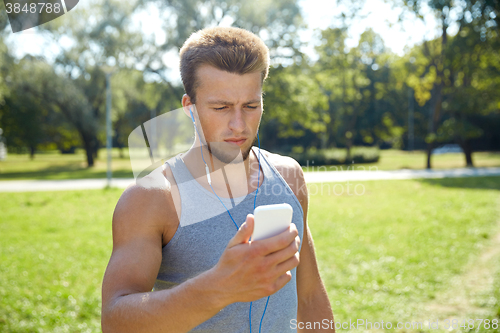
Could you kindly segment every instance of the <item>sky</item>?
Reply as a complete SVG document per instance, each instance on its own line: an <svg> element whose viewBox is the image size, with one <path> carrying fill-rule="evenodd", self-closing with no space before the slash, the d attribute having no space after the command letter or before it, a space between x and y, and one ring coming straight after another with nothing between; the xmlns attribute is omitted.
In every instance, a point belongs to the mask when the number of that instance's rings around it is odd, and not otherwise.
<svg viewBox="0 0 500 333"><path fill-rule="evenodd" d="M424 38L429 39L436 37L438 23L428 8L424 7L423 12L425 21L418 19L412 14L407 14L403 23L398 23L398 18L402 11L400 8L392 8L393 5L383 0L366 0L364 5L359 14L362 18L353 23L349 29L349 38L347 42L348 47L356 47L360 36L366 29L371 28L384 39L385 45L398 55L403 55L406 46L412 46L424 40ZM321 0L299 0L303 13L304 18L309 27L309 34L305 40L310 40L314 29L324 29L332 25L332 15L343 8L338 6L337 1Z"/></svg>
<svg viewBox="0 0 500 333"><path fill-rule="evenodd" d="M417 19L412 13L407 13L403 22L398 23L398 18L402 10L398 8L393 8L392 5L383 0L367 0L359 13L361 18L357 19L349 28L349 37L347 41L347 47L353 47L357 45L360 36L367 28L371 28L383 38L386 46L398 55L403 55L406 47L410 47L426 39L435 38L438 31L438 23L428 9L424 8L424 21ZM338 5L336 0L299 0L305 21L310 28L301 34L301 38L305 45L303 51L315 60L314 46L319 42L316 37L319 29L324 29L330 26L334 26L333 16L343 9ZM15 56L20 57L29 53L33 55L42 55L49 61L53 60L58 51L58 45L53 45L34 28L8 36L7 41L9 47L13 49ZM146 34L156 33L156 38L159 42L166 37L161 31L161 17L149 14L156 11L145 11L134 20ZM176 53L166 53L162 60L172 68L178 68L178 57ZM172 70L166 76L175 81L179 81L178 71ZM65 15L70 15L74 11L79 9L77 7Z"/></svg>

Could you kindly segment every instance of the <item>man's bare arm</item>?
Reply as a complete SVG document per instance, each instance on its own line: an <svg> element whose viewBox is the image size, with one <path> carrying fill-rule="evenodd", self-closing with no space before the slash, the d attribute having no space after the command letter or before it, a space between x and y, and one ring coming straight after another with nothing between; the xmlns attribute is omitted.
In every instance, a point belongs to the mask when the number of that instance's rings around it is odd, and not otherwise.
<svg viewBox="0 0 500 333"><path fill-rule="evenodd" d="M225 305L219 302L216 284L210 284L210 277L201 275L194 279L173 289L155 292L151 292L161 263L162 255L162 240L164 224L160 217L175 217L172 213L172 204L162 189L147 189L136 186L125 191L117 205L113 218L113 250L103 282L103 295L102 326L103 332L153 332L158 331L181 332L186 331L217 313ZM191 310L180 314L174 308Z"/></svg>
<svg viewBox="0 0 500 333"><path fill-rule="evenodd" d="M288 184L298 199L304 212L304 224L302 242L302 246L300 254L300 263L297 269L298 314L297 323L316 322L323 322L333 323L333 314L326 290L320 276L315 255L313 239L307 224L308 202L308 194L303 172L299 164L291 158L265 152L267 157L272 158L277 169ZM325 331L334 331L334 324L332 330L328 329Z"/></svg>
<svg viewBox="0 0 500 333"><path fill-rule="evenodd" d="M297 323L318 322L322 323L322 329L317 331L328 332L335 332L334 319L333 314L326 289L319 274L312 235L307 224L308 202L308 193L302 170L300 168L298 180L298 197L304 212L304 224L303 241L300 256L301 262L297 268L297 287L299 304L298 305L298 314ZM328 328L324 324L328 322ZM298 332L302 332L299 328Z"/></svg>
<svg viewBox="0 0 500 333"><path fill-rule="evenodd" d="M298 265L298 249L297 230L293 225L285 232L270 239L251 243L247 242L253 230L253 217L249 215L245 224L230 242L216 266L209 270L171 289L151 292L161 263L162 237L168 231L164 230L164 219L175 215L173 203L164 190L136 188L126 190L117 206L113 219L113 250L103 283L102 329L104 333L113 332L186 332L215 315L227 305L236 302L247 302L267 296L275 292L285 285L291 278L289 271Z"/></svg>

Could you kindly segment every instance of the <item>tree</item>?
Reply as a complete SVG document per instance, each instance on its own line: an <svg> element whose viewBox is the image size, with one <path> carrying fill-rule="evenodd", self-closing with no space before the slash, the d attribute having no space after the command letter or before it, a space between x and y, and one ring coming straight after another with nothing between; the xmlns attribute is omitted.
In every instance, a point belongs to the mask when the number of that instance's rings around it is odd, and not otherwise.
<svg viewBox="0 0 500 333"><path fill-rule="evenodd" d="M380 36L370 30L365 31L361 36L358 46L348 50L345 44L347 33L346 29L340 28L329 28L322 31L322 42L317 48L319 58L315 66L316 76L323 93L329 100L328 117L331 121L328 126L327 145L339 144L347 147L346 163L351 161L351 149L354 143L370 145L376 143L390 142L394 146L400 145L400 141L403 130L397 123L396 111L400 102L394 99L394 94L388 93L391 76L390 66L393 57L388 53Z"/></svg>
<svg viewBox="0 0 500 333"><path fill-rule="evenodd" d="M264 86L264 114L261 127L262 136L267 143L268 147L273 147L278 148L278 140L286 138L299 138L304 136L307 130L317 135L327 132L326 124L330 121L326 112L328 106L326 96L322 94L314 78L314 74L306 63L300 63L288 66L279 65L271 68L269 73L269 77ZM301 143L305 149L311 144L303 141Z"/></svg>
<svg viewBox="0 0 500 333"><path fill-rule="evenodd" d="M4 9L4 3L0 1L0 107L4 102L4 97L7 93L8 89L6 79L7 78L10 66L13 64L13 58L9 53L7 48L4 42L4 36L6 29L8 25L8 19L6 11ZM0 119L1 121L1 114Z"/></svg>
<svg viewBox="0 0 500 333"><path fill-rule="evenodd" d="M5 131L5 136L9 141L9 145L13 147L28 147L32 159L38 146L43 144L56 143L60 148L64 147L65 140L77 141L72 133L76 130L67 124L67 120L71 120L72 112L79 114L86 114L81 110L77 109L83 106L88 106L85 99L80 95L71 80L58 76L50 65L43 60L30 56L26 56L17 65L13 64L9 70L9 92L1 109L1 125ZM80 133L93 132L95 128L94 124L88 124L88 119L83 119Z"/></svg>
<svg viewBox="0 0 500 333"><path fill-rule="evenodd" d="M174 94L165 93L165 85L157 82L145 82L142 72L135 70L122 70L112 76L113 108L113 118L114 140L115 144L120 148L120 155L123 156L122 148L126 147L128 137L133 130L139 125L162 114L181 107L181 101L176 97L182 94L182 87L172 87L176 90Z"/></svg>
<svg viewBox="0 0 500 333"><path fill-rule="evenodd" d="M78 131L86 152L88 166L92 168L100 144L104 141L105 89L105 68L113 66L117 69L134 69L140 58L153 51L148 47L150 41L144 40L142 34L132 28L131 17L141 2L124 2L107 0L103 1L93 1L80 7L78 11L73 11L70 19L65 16L43 25L43 29L51 33L54 39L69 38L72 42L71 46L62 49L56 60L54 67L72 81L71 88L67 93L78 97L73 102L74 107L70 109L64 108L65 117ZM55 104L69 101L58 100ZM80 101L81 105L74 105Z"/></svg>
<svg viewBox="0 0 500 333"><path fill-rule="evenodd" d="M4 135L12 148L28 147L31 159L33 159L37 146L45 141L46 137L43 128L44 120L49 117L49 112L46 105L42 104L40 87L36 80L42 62L37 59L26 57L17 65L12 64L9 69L8 83L9 91L2 104L2 114L0 126L4 129Z"/></svg>
<svg viewBox="0 0 500 333"><path fill-rule="evenodd" d="M4 2L0 2L0 35L4 35L7 28L9 24L9 20L5 8Z"/></svg>
<svg viewBox="0 0 500 333"><path fill-rule="evenodd" d="M348 130L355 124L355 116L346 127L345 117L356 115L352 104L357 92L353 84L355 78L360 78L362 76L353 74L353 56L349 56L345 41L347 37L347 28L327 28L321 32L321 39L322 43L317 47L319 58L316 64L316 77L319 83L321 91L328 97L329 104L328 113L331 122L328 127L328 131L325 140L327 144L339 141L348 147L348 158L350 154L350 143L352 139L352 132ZM335 133L342 133L343 137L337 137Z"/></svg>
<svg viewBox="0 0 500 333"><path fill-rule="evenodd" d="M276 144L277 140L302 135L304 128L321 131L322 125L321 116L311 109L321 108L322 96L318 95L314 82L306 73L307 66L299 49L301 45L297 33L304 27L297 0L279 0L271 2L246 2L233 0L219 1L211 1L191 0L187 1L173 0L168 1L144 0L144 6L153 5L173 19L164 21L164 31L168 37L163 44L153 45L156 51L139 60L146 72L154 73L166 83L173 94L179 93L179 99L183 92L169 83L165 76L168 67L160 58L166 52L177 52L184 42L193 32L207 27L221 25L233 25L253 32L262 38L270 49L272 65L264 90L267 94L265 100L265 115L262 122L261 133L270 145Z"/></svg>
<svg viewBox="0 0 500 333"><path fill-rule="evenodd" d="M471 141L483 135L479 119L494 113L499 114L500 97L498 93L500 89L500 64L498 60L498 53L495 38L481 38L482 33L480 29L475 29L475 25L462 25L460 32L449 40L449 47L447 51L450 86L446 92L446 98L443 103L443 108L448 117L438 130L438 139L445 141L453 140L460 144L464 152L466 165L470 167L473 166ZM496 34L496 30L490 33Z"/></svg>
<svg viewBox="0 0 500 333"><path fill-rule="evenodd" d="M159 2L146 0L127 2L112 0L94 1L82 7L71 15L71 22L62 18L48 23L42 28L51 32L56 39L69 38L74 42L71 46L63 49L56 63L57 70L65 73L85 95L92 109L91 115L93 123L102 124L105 104L103 66L112 65L121 70L139 70L155 74L158 81L162 81L169 90L167 94L180 100L183 91L167 80L165 73L168 69L162 58L167 51L177 51L184 41L195 30L223 22L231 22L257 33L265 35L272 52L286 61L296 55L298 38L293 38L301 26L300 12L296 0L281 0L273 2L259 3L232 1L215 1L205 2L200 0ZM158 45L153 39L147 38L133 28L131 19L137 10L154 8L155 6L168 12L170 19L165 21L165 29L168 37L166 41ZM93 159L96 155L103 126L99 126L95 136L83 135L89 166L93 165ZM158 99L159 106L135 101L131 104L146 106L151 110L159 111L170 97L165 99ZM123 115L114 116L116 128L122 130L124 119ZM123 144L123 132L116 136L119 144ZM82 118L72 116L73 120Z"/></svg>
<svg viewBox="0 0 500 333"><path fill-rule="evenodd" d="M447 57L449 44L448 27L452 24L457 25L460 33L464 26L473 22L484 38L486 38L490 31L494 30L498 31L499 26L500 2L493 0L466 0L459 2L452 0L401 0L398 3L411 10L419 17L422 18L421 9L424 4L428 5L434 12L441 22L440 45L425 40L423 47L427 50L426 54L430 56L428 69L429 70L425 76L428 79L435 78L431 88L425 87L420 89L428 92L432 91L431 108L432 112L430 116L429 125L429 132L426 140L428 144L427 149L427 168L431 168L431 156L432 150L437 139L437 133L443 110L443 95L446 90L453 90L450 78L451 71L449 67L450 62ZM472 166L472 159L470 150L462 139L465 150L467 165ZM438 53L428 52L432 46ZM412 83L417 83L414 79Z"/></svg>
<svg viewBox="0 0 500 333"><path fill-rule="evenodd" d="M166 66L160 59L164 52L173 50L177 51L188 37L194 32L207 27L221 25L231 25L246 29L262 37L271 50L271 58L278 63L285 61L290 64L290 59L301 56L299 51L300 39L296 37L298 33L304 26L299 6L297 0L255 1L223 0L224 1L180 0L159 1L155 0L143 0L145 6L152 3L172 19L164 20L164 31L168 37L165 42L157 46L158 52L153 53L150 58L144 58L142 62L145 68L161 75L166 70Z"/></svg>
<svg viewBox="0 0 500 333"><path fill-rule="evenodd" d="M379 145L388 144L392 147L398 148L402 147L403 124L405 119L400 116L406 105L406 100L402 91L401 80L393 74L395 57L387 50L381 37L369 28L361 35L358 46L350 51L353 55L361 73L366 79L367 86L359 86L359 92L362 97L358 106L359 110L356 124L352 128L358 136L358 143L371 144L375 142Z"/></svg>

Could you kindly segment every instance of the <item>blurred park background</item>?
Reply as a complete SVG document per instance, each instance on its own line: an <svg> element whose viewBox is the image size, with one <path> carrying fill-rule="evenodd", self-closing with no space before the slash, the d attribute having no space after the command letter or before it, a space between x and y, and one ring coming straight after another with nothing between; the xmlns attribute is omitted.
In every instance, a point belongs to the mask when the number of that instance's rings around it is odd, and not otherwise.
<svg viewBox="0 0 500 333"><path fill-rule="evenodd" d="M206 26L229 25L245 28L261 36L271 50L272 66L264 88L264 112L260 133L263 148L295 157L306 171L317 171L320 165L383 170L500 167L500 3L496 0L323 0L223 1L83 0L71 12L37 28L12 34L4 5L0 2L0 129L0 181L106 178L106 74L111 79L112 162L113 178L133 178L126 142L132 130L150 119L180 107L183 91L178 72L178 49L191 33ZM488 177L371 181L353 183L363 187L362 195L310 190L309 224L314 236L320 267L337 320L412 321L440 320L444 332L446 320L457 320L455 331L497 331L500 314L500 177ZM123 190L108 188L102 190L0 193L0 332L100 332L100 284L111 249L111 220L114 206ZM490 325L478 327L476 318L488 319ZM404 331L429 331L417 328Z"/></svg>

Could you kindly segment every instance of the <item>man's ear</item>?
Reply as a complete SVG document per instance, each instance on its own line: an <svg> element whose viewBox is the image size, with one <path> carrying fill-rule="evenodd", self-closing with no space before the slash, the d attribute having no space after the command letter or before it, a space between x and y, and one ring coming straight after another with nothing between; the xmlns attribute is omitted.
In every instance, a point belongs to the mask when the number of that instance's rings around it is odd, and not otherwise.
<svg viewBox="0 0 500 333"><path fill-rule="evenodd" d="M184 94L182 98L182 104L184 113L191 119L190 108L193 108L193 113L194 111L194 104L192 104L191 99L187 94Z"/></svg>

